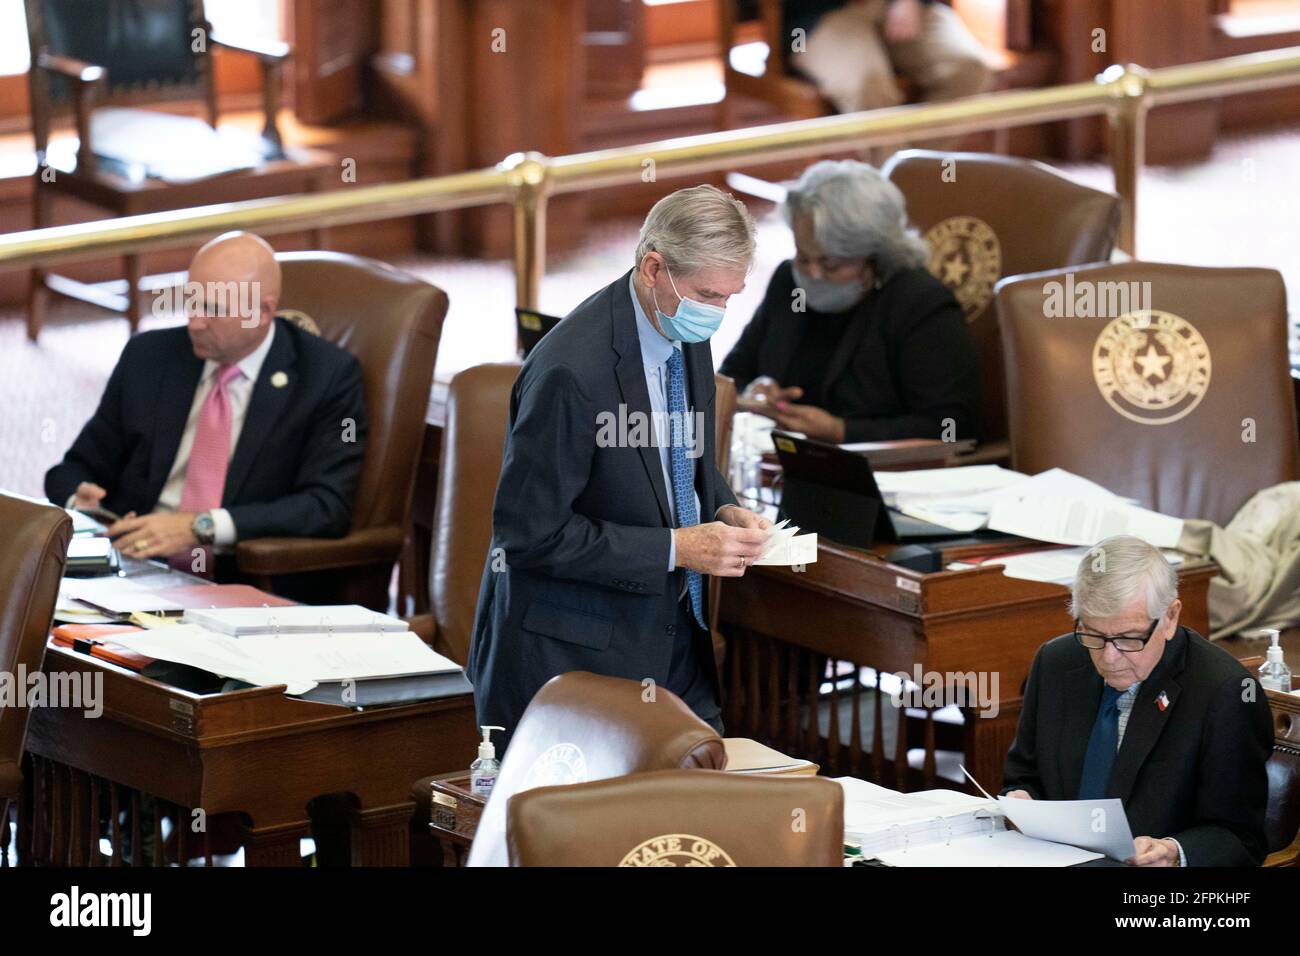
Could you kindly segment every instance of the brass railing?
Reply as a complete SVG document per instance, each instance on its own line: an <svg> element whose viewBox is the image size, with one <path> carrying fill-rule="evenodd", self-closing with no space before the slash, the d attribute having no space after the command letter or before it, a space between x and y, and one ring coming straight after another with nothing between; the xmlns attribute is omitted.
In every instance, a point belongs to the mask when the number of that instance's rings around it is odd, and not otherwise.
<svg viewBox="0 0 1300 956"><path fill-rule="evenodd" d="M506 202L514 208L514 260L518 305L536 307L545 261L546 202L549 196L605 187L726 170L742 162L804 159L831 151L1100 115L1109 117L1110 159L1123 211L1119 247L1135 255L1137 181L1143 161L1146 113L1156 106L1300 84L1300 47L1151 70L1136 66L1113 66L1091 81L1034 90L1000 92L948 102L907 106L707 134L559 157L518 153L493 168L390 184L351 187L311 195L255 200L0 235L0 269L61 263L196 244L224 231L241 227L269 235Z"/></svg>

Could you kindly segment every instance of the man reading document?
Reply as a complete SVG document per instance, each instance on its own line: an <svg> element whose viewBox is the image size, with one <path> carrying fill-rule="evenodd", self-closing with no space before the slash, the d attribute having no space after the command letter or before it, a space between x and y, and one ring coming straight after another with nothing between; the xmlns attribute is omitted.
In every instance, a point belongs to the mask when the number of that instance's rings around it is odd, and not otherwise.
<svg viewBox="0 0 1300 956"><path fill-rule="evenodd" d="M536 690L557 674L578 670L645 681L668 688L721 733L719 687L708 624L706 575L739 576L762 554L771 522L739 506L715 466L714 368L708 340L720 324L728 298L742 290L754 251L755 224L743 204L711 186L698 186L673 193L653 206L641 230L634 268L578 306L531 353L514 385L503 465L495 499L492 545L485 565L468 665L480 724L504 726L504 744Z"/></svg>

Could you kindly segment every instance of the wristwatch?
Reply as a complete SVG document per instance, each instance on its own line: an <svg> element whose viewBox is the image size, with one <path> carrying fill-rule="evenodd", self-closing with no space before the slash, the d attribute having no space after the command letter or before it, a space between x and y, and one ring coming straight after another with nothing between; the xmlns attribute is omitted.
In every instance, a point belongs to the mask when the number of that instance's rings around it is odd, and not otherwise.
<svg viewBox="0 0 1300 956"><path fill-rule="evenodd" d="M196 515L192 522L191 529L194 536L201 544L210 545L214 543L216 530L214 520L209 512L203 512Z"/></svg>

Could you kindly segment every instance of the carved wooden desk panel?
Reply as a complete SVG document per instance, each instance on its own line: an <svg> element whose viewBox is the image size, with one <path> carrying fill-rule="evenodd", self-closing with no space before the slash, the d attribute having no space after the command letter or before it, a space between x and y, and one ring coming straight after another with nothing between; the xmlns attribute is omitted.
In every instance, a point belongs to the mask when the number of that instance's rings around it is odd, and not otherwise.
<svg viewBox="0 0 1300 956"><path fill-rule="evenodd" d="M37 708L31 716L26 749L44 765L32 786L53 788L54 793L28 799L28 827L20 827L20 851L44 861L75 864L98 863L88 844L96 832L105 783L114 801L118 784L187 810L202 809L209 819L220 814L238 814L248 865L300 865L298 840L311 834L307 804L321 795L344 793L356 798L349 816L353 864L404 865L408 857L408 828L414 806L409 797L410 781L424 774L464 769L474 757L475 727L472 697L467 695L359 711L287 698L282 687L263 687L218 694L193 694L75 652L51 646L45 657L45 673L102 672L104 712L98 719L87 719L79 709ZM48 819L31 821L31 809L48 806Z"/></svg>

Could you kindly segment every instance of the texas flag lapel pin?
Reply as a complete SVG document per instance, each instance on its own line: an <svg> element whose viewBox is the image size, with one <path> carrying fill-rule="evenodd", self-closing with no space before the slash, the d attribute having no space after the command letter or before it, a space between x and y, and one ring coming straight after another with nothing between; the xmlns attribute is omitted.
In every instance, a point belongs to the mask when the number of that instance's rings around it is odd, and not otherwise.
<svg viewBox="0 0 1300 956"><path fill-rule="evenodd" d="M1161 691L1156 698L1155 702L1159 710L1163 713L1170 705L1170 701L1166 692Z"/></svg>

